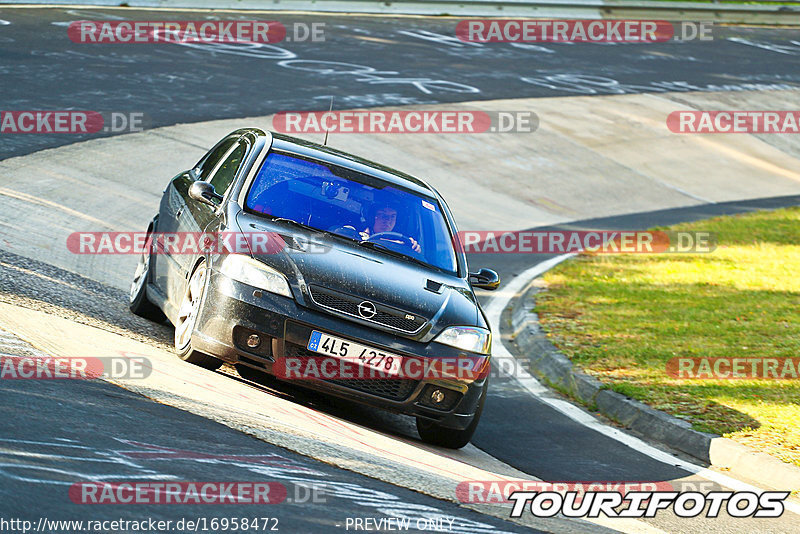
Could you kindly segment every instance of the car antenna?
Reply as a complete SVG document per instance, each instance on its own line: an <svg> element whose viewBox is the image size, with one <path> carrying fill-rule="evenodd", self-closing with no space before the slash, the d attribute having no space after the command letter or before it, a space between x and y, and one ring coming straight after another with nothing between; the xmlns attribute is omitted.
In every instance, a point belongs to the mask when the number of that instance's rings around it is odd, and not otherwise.
<svg viewBox="0 0 800 534"><path fill-rule="evenodd" d="M327 146L327 145L329 130L330 129L326 128L325 136L323 144L323 146ZM334 96L332 94L330 103L329 112L330 113L332 112Z"/></svg>

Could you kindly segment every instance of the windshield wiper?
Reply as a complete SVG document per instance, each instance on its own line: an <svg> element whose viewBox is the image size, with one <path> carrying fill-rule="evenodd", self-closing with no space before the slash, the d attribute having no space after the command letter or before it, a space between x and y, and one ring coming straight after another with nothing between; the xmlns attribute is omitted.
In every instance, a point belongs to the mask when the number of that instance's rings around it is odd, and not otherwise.
<svg viewBox="0 0 800 534"><path fill-rule="evenodd" d="M428 263L390 248L378 242L370 241L358 241L359 246L383 252L389 255L407 260L426 267L431 267Z"/></svg>
<svg viewBox="0 0 800 534"><path fill-rule="evenodd" d="M316 233L320 233L327 234L328 232L300 222L287 218L277 217L270 220L273 222L279 222L286 223L295 227L311 231Z"/></svg>
<svg viewBox="0 0 800 534"><path fill-rule="evenodd" d="M281 222L286 223L297 228L304 229L312 232L330 237L336 238L350 242L357 241L354 239L334 232L321 229L287 218L278 217L270 220L273 222Z"/></svg>
<svg viewBox="0 0 800 534"><path fill-rule="evenodd" d="M324 230L287 218L277 217L270 220L273 222L282 222L298 228L307 230L324 235L341 239L351 242L355 242L360 246L385 253L394 257L401 258L426 267L432 267L428 263L421 260L397 251L378 242L370 241L361 241L329 231Z"/></svg>

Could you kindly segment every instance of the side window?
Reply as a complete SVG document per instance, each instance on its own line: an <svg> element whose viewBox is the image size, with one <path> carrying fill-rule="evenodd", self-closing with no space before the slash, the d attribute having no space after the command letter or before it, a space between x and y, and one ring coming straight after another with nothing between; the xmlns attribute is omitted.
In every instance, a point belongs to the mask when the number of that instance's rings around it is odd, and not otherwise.
<svg viewBox="0 0 800 534"><path fill-rule="evenodd" d="M215 148L202 159L195 168L195 173L199 180L207 181L211 173L221 159L236 142L235 138L224 142Z"/></svg>
<svg viewBox="0 0 800 534"><path fill-rule="evenodd" d="M241 165L246 154L246 150L247 146L245 142L240 141L232 151L226 158L211 178L210 182L214 187L217 193L224 196L233 181L238 170Z"/></svg>

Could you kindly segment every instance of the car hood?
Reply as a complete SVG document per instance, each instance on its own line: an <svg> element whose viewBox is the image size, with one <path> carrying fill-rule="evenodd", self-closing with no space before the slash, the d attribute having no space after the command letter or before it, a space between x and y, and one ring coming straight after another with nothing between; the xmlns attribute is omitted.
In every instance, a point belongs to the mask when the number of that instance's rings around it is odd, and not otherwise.
<svg viewBox="0 0 800 534"><path fill-rule="evenodd" d="M252 247L253 232L274 232L286 246L274 253L253 256L258 260L278 269L288 277L296 301L305 306L319 309L347 319L415 339L424 340L435 335L448 326L460 325L487 327L472 291L464 279L429 268L321 234L286 228L283 224L240 212L236 220ZM357 306L365 300L375 305L379 315L369 320L357 313ZM401 318L402 331L392 319L376 322L387 314ZM415 317L411 322L419 325L418 331L410 332L409 316Z"/></svg>

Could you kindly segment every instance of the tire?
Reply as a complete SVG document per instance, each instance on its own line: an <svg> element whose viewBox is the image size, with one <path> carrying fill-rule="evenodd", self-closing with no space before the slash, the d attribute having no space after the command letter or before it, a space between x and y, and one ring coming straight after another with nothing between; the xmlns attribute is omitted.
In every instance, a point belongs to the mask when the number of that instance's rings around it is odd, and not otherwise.
<svg viewBox="0 0 800 534"><path fill-rule="evenodd" d="M469 425L463 430L448 428L424 419L417 417L416 422L417 429L420 436L423 441L430 444L452 449L459 449L467 445L470 441L477 427L481 417L487 394L488 388L487 382L481 396L478 407Z"/></svg>
<svg viewBox="0 0 800 534"><path fill-rule="evenodd" d="M158 323L164 322L166 318L163 312L147 298L146 291L147 283L150 277L150 237L148 236L145 249L140 257L131 287L129 294L129 308L134 314Z"/></svg>
<svg viewBox="0 0 800 534"><path fill-rule="evenodd" d="M191 276L185 293L178 310L175 327L175 350L179 358L185 361L213 371L224 363L219 359L193 349L191 342L191 336L193 332L202 299L204 295L207 281L207 271L205 262L201 262L195 269Z"/></svg>

